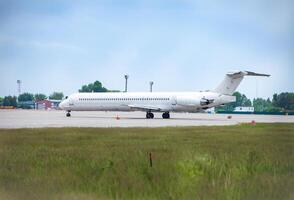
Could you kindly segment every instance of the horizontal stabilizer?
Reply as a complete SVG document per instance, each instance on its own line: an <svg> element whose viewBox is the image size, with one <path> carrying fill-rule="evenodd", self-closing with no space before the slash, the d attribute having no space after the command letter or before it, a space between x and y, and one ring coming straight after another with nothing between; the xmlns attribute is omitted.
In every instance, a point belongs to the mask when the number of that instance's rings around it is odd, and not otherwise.
<svg viewBox="0 0 294 200"><path fill-rule="evenodd" d="M247 76L263 76L267 77L271 76L267 74L263 74L247 71L240 71L238 72L230 72L226 74L229 76L233 76L237 77L240 76L238 77Z"/></svg>

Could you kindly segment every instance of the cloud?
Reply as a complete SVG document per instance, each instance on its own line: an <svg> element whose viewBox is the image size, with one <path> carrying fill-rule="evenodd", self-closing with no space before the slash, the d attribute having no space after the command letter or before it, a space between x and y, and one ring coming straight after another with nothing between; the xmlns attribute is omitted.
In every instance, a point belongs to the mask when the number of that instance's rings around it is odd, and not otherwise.
<svg viewBox="0 0 294 200"><path fill-rule="evenodd" d="M123 1L54 1L39 2L26 0L20 3L14 1L3 4L7 9L0 17L0 57L0 67L9 66L8 78L1 74L2 82L0 88L0 95L8 94L7 83L18 77L24 77L28 90L42 92L37 89L36 81L43 81L41 85L45 93L49 93L58 86L67 93L75 91L82 85L98 79L111 89L123 89L123 74L130 73L130 90L140 91L148 89L148 81L155 80L154 91L180 91L213 89L220 82L227 71L234 70L248 70L273 73L273 77L266 80L265 88L260 89L260 94L266 97L277 91L293 90L293 85L289 76L293 62L292 56L293 52L293 1L235 1L216 1L172 0L168 2L159 0ZM254 86L255 82L250 79L246 79L239 89L253 97L255 92ZM51 83L56 75L57 79Z"/></svg>
<svg viewBox="0 0 294 200"><path fill-rule="evenodd" d="M84 52L84 50L82 48L75 45L67 44L62 42L52 41L46 41L30 40L26 40L19 38L7 36L0 36L0 45L7 44L9 45L22 47L27 48L47 49L56 50L60 50L60 49L68 51L69 50L71 51Z"/></svg>

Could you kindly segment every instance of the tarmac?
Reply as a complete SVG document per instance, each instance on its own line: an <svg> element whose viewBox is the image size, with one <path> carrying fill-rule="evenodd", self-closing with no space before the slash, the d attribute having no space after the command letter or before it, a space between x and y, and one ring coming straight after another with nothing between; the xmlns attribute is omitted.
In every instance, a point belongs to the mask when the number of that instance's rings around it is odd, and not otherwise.
<svg viewBox="0 0 294 200"><path fill-rule="evenodd" d="M243 114L219 114L197 113L171 113L171 119L162 119L161 113L155 113L155 119L145 119L145 112L100 112L96 111L90 112L86 111L82 112L72 112L70 117L66 117L64 111L56 110L44 111L46 110L0 110L0 128L8 129L21 128L32 128L55 127L148 127L187 126L212 126L233 125L241 123L251 123L253 120L257 123L263 122L264 123L294 123L294 116L278 115L265 115Z"/></svg>

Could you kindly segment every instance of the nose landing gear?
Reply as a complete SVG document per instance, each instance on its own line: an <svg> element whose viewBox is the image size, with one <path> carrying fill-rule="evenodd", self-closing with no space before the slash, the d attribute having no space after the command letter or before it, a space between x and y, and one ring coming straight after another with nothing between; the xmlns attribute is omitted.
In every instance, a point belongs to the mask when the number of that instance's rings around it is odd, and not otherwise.
<svg viewBox="0 0 294 200"><path fill-rule="evenodd" d="M166 112L162 114L162 118L165 119L169 119L170 117L170 116L169 112Z"/></svg>
<svg viewBox="0 0 294 200"><path fill-rule="evenodd" d="M67 111L66 116L66 117L70 117L71 116L70 112L72 111Z"/></svg>

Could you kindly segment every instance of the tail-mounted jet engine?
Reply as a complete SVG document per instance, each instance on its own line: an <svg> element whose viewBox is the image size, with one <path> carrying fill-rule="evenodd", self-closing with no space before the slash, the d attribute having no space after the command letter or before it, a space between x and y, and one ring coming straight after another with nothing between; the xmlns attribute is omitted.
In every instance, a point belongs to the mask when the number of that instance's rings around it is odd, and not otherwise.
<svg viewBox="0 0 294 200"><path fill-rule="evenodd" d="M202 106L206 106L214 102L214 99L207 99L203 97L200 101L200 105Z"/></svg>
<svg viewBox="0 0 294 200"><path fill-rule="evenodd" d="M177 104L182 106L191 107L205 107L214 102L214 99L208 99L204 98L204 97L200 99L198 98L194 98L190 96L178 96L177 99Z"/></svg>

